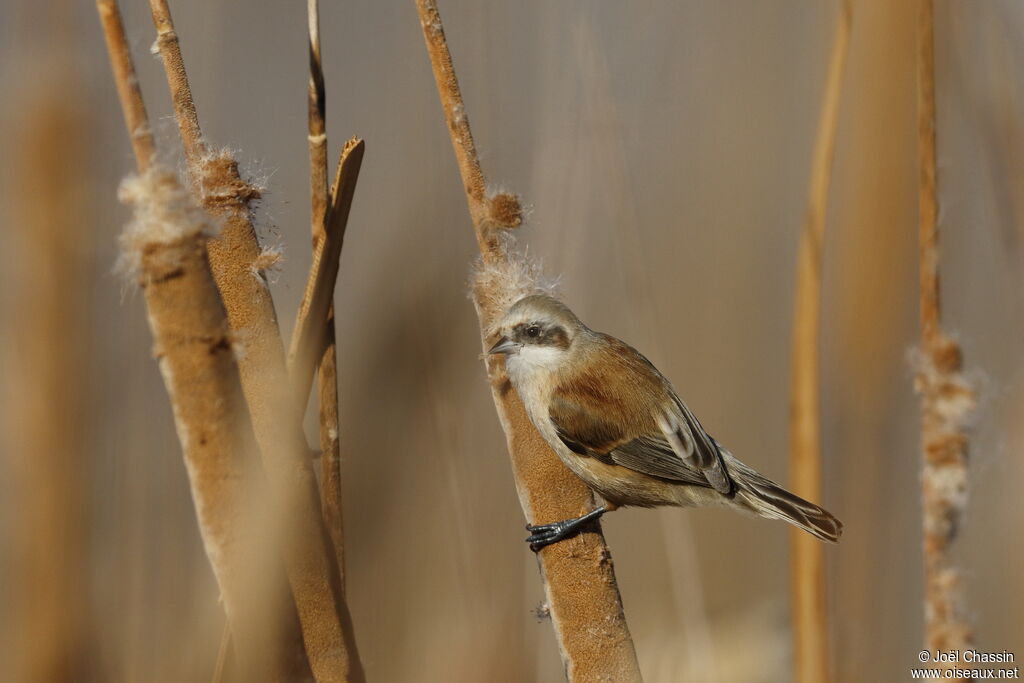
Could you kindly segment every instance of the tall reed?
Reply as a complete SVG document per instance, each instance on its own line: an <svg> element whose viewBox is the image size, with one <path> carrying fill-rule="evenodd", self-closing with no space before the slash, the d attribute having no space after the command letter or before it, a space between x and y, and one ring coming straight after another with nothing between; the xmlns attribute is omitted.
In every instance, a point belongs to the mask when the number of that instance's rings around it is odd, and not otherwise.
<svg viewBox="0 0 1024 683"><path fill-rule="evenodd" d="M805 222L799 245L792 339L790 417L790 484L794 493L813 501L822 501L821 470L820 360L821 295L825 225L841 93L851 26L851 6L848 0L841 4L822 100L819 123L813 152ZM826 683L830 679L824 548L818 540L794 528L790 533L792 558L791 583L796 681L803 683Z"/></svg>
<svg viewBox="0 0 1024 683"><path fill-rule="evenodd" d="M961 590L961 576L951 554L968 499L968 438L965 428L975 403L975 392L962 373L963 359L959 344L942 330L939 273L938 195L936 165L935 41L934 0L920 0L918 32L918 102L920 318L921 340L918 370L914 385L921 397L922 473L925 644L929 650L966 650L973 642L972 630L966 619Z"/></svg>
<svg viewBox="0 0 1024 683"><path fill-rule="evenodd" d="M333 300L327 314L321 351L317 366L317 384L316 389L321 457L321 499L324 519L333 543L341 588L345 589L344 537L342 506L337 374L337 357ZM328 202L328 141L325 121L326 101L319 28L319 0L308 0L307 9L309 68L309 80L307 92L308 126L307 142L310 160L310 190L312 247L314 251L326 238Z"/></svg>
<svg viewBox="0 0 1024 683"><path fill-rule="evenodd" d="M624 615L609 552L598 524L591 531L542 549L538 554L547 597L547 604L569 681L636 681L641 679L635 651ZM482 262L474 283L473 295L485 350L496 340L493 324L516 298L539 288L536 270L510 252L512 241L508 231L520 225L523 215L517 198L507 193L488 193L437 5L433 0L415 0L419 18L445 118L464 187L468 207ZM587 487L561 463L530 423L521 402L509 382L500 360L486 359L493 398L506 436L521 506L532 524L570 518L593 508L593 495Z"/></svg>
<svg viewBox="0 0 1024 683"><path fill-rule="evenodd" d="M239 346L238 365L242 387L270 487L273 516L264 530L271 540L281 539L285 566L302 636L283 639L303 648L317 681L361 680L362 673L332 543L323 520L315 475L301 426L299 395L308 396L308 378L304 390L297 390L289 380L281 338L270 293L259 269L262 252L253 228L250 202L259 196L259 191L239 177L236 162L228 154L213 152L202 136L176 34L166 0L152 0L150 6L157 32L157 47L162 57L193 187L203 207L220 223L219 233L201 245L226 311L234 345ZM139 123L145 112L130 66L123 30L113 0L97 0L128 125L141 169L151 163L153 144L145 139L149 128ZM250 638L234 647L242 655L242 649L251 655ZM217 522L217 515L205 519L200 516L202 530ZM193 495L198 504L202 493L193 479ZM172 391L172 402L177 407L177 394ZM345 200L351 202L351 187ZM292 621L285 614L284 625Z"/></svg>

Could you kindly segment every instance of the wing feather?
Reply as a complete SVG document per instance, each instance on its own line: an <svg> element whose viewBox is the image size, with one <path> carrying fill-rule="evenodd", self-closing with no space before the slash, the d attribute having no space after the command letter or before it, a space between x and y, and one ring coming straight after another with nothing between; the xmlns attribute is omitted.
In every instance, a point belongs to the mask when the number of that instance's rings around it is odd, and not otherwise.
<svg viewBox="0 0 1024 683"><path fill-rule="evenodd" d="M731 493L733 488L717 445L673 391L668 383L647 359L623 342L605 335L603 357L582 365L590 370L563 378L554 392L549 408L549 416L561 441L575 453L608 461L644 474L689 484L712 488L725 494Z"/></svg>
<svg viewBox="0 0 1024 683"><path fill-rule="evenodd" d="M704 476L681 460L666 440L658 438L640 437L613 450L609 454L613 462L629 469L653 476L698 486L709 487L709 483Z"/></svg>
<svg viewBox="0 0 1024 683"><path fill-rule="evenodd" d="M664 432L668 428L667 439L682 459L687 460L703 473L713 488L721 493L728 495L733 492L733 484L728 475L720 449L714 439L705 431L700 423L681 399L673 393L672 398L673 405L677 410L675 424L670 420L663 420L661 424ZM691 446L691 450L680 452L676 446L676 442ZM671 439L670 434L676 434L678 439Z"/></svg>

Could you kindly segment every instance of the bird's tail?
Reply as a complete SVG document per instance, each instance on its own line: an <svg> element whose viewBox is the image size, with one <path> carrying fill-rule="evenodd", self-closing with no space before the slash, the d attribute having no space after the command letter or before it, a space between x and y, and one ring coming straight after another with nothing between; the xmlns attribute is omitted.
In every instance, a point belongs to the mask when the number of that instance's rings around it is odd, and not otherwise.
<svg viewBox="0 0 1024 683"><path fill-rule="evenodd" d="M766 518L783 520L806 531L823 540L833 543L837 542L842 533L843 525L837 518L823 508L799 497L753 470L734 458L727 458L729 470L737 489L735 497L756 514Z"/></svg>

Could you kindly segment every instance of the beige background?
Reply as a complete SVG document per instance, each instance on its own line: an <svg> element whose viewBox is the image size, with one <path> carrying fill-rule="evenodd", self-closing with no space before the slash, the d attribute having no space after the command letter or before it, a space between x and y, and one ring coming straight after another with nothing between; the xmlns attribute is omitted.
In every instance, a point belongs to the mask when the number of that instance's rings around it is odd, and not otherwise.
<svg viewBox="0 0 1024 683"><path fill-rule="evenodd" d="M796 246L804 211L810 157L837 4L802 0L643 2L442 0L441 9L485 170L492 181L522 194L532 213L521 237L562 282L565 299L588 324L635 344L661 368L712 433L740 458L781 482L787 479L788 351ZM207 681L223 625L213 578L202 551L169 407L152 354L140 298L113 273L118 233L128 214L116 201L117 182L133 165L92 4L11 2L0 7L3 240L0 262L0 369L2 396L0 662L6 667L50 641L21 621L63 589L82 681ZM476 249L412 2L323 2L322 18L331 158L349 134L366 138L367 150L344 251L337 296L350 602L363 660L373 681L556 681L562 676L551 627L531 614L543 597L481 363L475 316L465 292ZM838 681L906 680L921 643L917 405L908 355L916 340L915 2L856 0L826 234L822 366L825 505L847 524L843 542L827 550L834 669ZM982 395L972 446L971 502L958 551L980 650L1024 651L1021 582L1024 369L1021 229L1024 218L1024 6L1012 0L937 0L939 172L945 321L961 341ZM648 681L782 681L791 677L787 531L783 525L719 511L625 510L605 518L627 614ZM171 2L206 138L237 150L243 167L269 188L259 214L263 236L287 255L272 287L283 326L289 332L309 264L304 3L180 1ZM176 135L145 2L123 3L146 100L166 154L177 159ZM68 536L51 538L35 526L33 509L54 490L31 472L50 465L70 491L50 525ZM37 379L57 352L69 360L55 401ZM63 163L29 176L36 139L49 140ZM47 329L37 308L53 282L65 315ZM60 213L52 235L33 228L46 210ZM48 248L78 269L53 273ZM32 571L31 557L60 557ZM65 119L52 128L45 113L56 109ZM48 437L67 444L37 454Z"/></svg>

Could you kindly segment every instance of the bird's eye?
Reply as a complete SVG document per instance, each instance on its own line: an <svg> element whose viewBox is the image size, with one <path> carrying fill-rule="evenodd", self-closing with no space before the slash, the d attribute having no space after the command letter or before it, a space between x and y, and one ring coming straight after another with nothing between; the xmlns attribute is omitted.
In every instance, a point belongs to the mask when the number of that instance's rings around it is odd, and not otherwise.
<svg viewBox="0 0 1024 683"><path fill-rule="evenodd" d="M540 334L540 327L536 325L532 325L527 327L525 331L526 335L531 338L537 338Z"/></svg>

